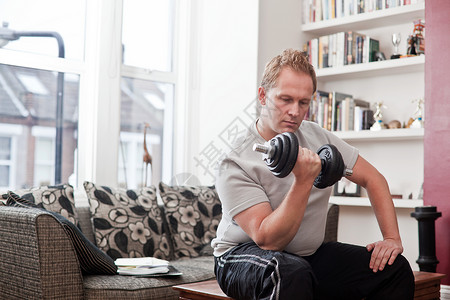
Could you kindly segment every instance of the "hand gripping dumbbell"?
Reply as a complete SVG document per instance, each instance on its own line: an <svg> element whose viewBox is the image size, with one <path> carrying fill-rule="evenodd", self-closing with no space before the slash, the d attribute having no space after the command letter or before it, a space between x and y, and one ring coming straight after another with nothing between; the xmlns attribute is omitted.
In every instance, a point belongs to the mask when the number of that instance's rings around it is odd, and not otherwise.
<svg viewBox="0 0 450 300"><path fill-rule="evenodd" d="M297 160L299 146L297 138L294 133L286 132L276 136L263 144L254 144L253 150L263 154L263 159L271 172L276 176L280 178L286 177L292 170ZM334 145L326 144L318 149L317 153L321 160L322 167L319 174L313 183L315 187L323 189L334 184L344 176L349 176L352 174L352 170L346 169L341 155L337 148Z"/></svg>

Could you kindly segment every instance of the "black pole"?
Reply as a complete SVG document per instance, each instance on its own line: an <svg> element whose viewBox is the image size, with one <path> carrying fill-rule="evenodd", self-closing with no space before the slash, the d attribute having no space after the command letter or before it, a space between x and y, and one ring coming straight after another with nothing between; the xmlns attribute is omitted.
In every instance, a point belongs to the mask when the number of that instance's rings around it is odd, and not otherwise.
<svg viewBox="0 0 450 300"><path fill-rule="evenodd" d="M64 73L58 71L57 80L57 89L55 127L56 125L55 150L55 184L61 183L62 177L62 138L64 118L63 109L64 81ZM61 36L58 32L51 32L29 31L15 31L13 35L17 38L22 37L51 37L56 39L58 44L58 57L63 58L65 57L65 51L64 42Z"/></svg>
<svg viewBox="0 0 450 300"><path fill-rule="evenodd" d="M436 257L435 234L435 220L443 215L441 212L437 212L436 206L424 206L422 207L416 207L414 212L411 213L411 216L418 220L419 242L419 257L417 261L420 271L431 272L435 273L437 265L439 262Z"/></svg>

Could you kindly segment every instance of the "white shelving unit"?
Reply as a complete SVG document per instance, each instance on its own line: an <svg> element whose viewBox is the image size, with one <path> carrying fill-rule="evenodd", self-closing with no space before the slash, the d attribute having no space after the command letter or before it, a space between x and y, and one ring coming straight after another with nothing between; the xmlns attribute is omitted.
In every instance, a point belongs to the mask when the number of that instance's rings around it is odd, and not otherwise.
<svg viewBox="0 0 450 300"><path fill-rule="evenodd" d="M383 141L387 141L398 142L402 140L416 140L423 141L424 133L424 128L416 129L407 129L395 129L376 131L365 130L361 131L342 131L334 132L335 135L348 142L359 141L372 142Z"/></svg>
<svg viewBox="0 0 450 300"><path fill-rule="evenodd" d="M413 21L425 18L425 2L365 13L302 25L302 31L305 37L314 38L342 31L352 30L372 37L380 41L380 51L384 52L388 60L359 64L347 65L340 67L316 69L316 74L318 82L318 89L325 91L336 91L353 95L356 99L362 99L372 103L382 101L387 107L383 114L385 124L392 120L398 120L402 123L406 123L416 110L412 100L424 97L424 81L425 55L389 60L393 47L390 41L390 35L400 31L404 42L400 45L403 49L402 54L406 53L406 37L413 32ZM361 155L374 165L388 180L393 194L418 196L423 179L423 146L424 128L420 129L393 129L377 131L366 130L357 132L353 131L333 132L339 137L358 148ZM370 205L367 198L354 198L349 201L345 199L338 202L344 205L365 206ZM421 203L406 200L395 200L395 206L403 207L406 203L414 205Z"/></svg>
<svg viewBox="0 0 450 300"><path fill-rule="evenodd" d="M330 201L332 203L337 204L343 206L355 206L370 207L371 205L369 199L365 197L332 197ZM423 200L419 199L395 199L393 200L395 207L400 208L414 208L418 206L422 206L423 204Z"/></svg>
<svg viewBox="0 0 450 300"><path fill-rule="evenodd" d="M304 24L302 26L302 31L318 35L329 34L344 31L353 30L356 28L363 30L377 27L381 27L395 25L405 23L415 19L423 19L425 16L425 2L403 6L354 15L344 17L337 19L333 19Z"/></svg>
<svg viewBox="0 0 450 300"><path fill-rule="evenodd" d="M424 71L425 55L420 56L403 58L402 59L379 61L362 64L357 64L347 65L340 67L317 69L316 75L318 80L355 79L353 78L369 77L391 75L411 72Z"/></svg>

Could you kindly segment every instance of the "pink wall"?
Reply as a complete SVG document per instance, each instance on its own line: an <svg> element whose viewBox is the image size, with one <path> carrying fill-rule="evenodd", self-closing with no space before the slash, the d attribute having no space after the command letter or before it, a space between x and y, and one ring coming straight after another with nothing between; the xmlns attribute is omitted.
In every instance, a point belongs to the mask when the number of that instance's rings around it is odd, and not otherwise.
<svg viewBox="0 0 450 300"><path fill-rule="evenodd" d="M425 127L424 150L424 205L431 205L436 206L438 211L442 212L442 216L436 220L436 241L437 257L440 262L437 267L437 272L447 274L446 278L442 280L442 284L450 285L450 17L450 0L433 0L426 2L425 27L426 53L425 76Z"/></svg>

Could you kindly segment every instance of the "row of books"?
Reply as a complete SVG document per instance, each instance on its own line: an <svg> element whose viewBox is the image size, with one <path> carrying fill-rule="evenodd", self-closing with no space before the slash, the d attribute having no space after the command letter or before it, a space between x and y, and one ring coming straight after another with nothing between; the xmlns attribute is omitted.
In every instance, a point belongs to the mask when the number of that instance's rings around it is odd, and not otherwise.
<svg viewBox="0 0 450 300"><path fill-rule="evenodd" d="M352 31L348 31L322 36L308 41L304 46L304 50L308 53L310 62L316 69L318 68L337 67L345 65L371 62L376 60L375 53L379 51L379 41L363 34Z"/></svg>
<svg viewBox="0 0 450 300"><path fill-rule="evenodd" d="M312 98L310 109L305 119L318 123L322 127L331 131L357 131L370 129L374 122L373 117L373 110L370 109L370 103L366 101L358 99L354 99L352 95L334 91L333 92L317 91Z"/></svg>
<svg viewBox="0 0 450 300"><path fill-rule="evenodd" d="M424 2L424 0L303 0L303 13L304 11L303 19L304 23L309 23L349 16L357 14L370 12L378 10L387 9L407 5L415 4L420 2Z"/></svg>

